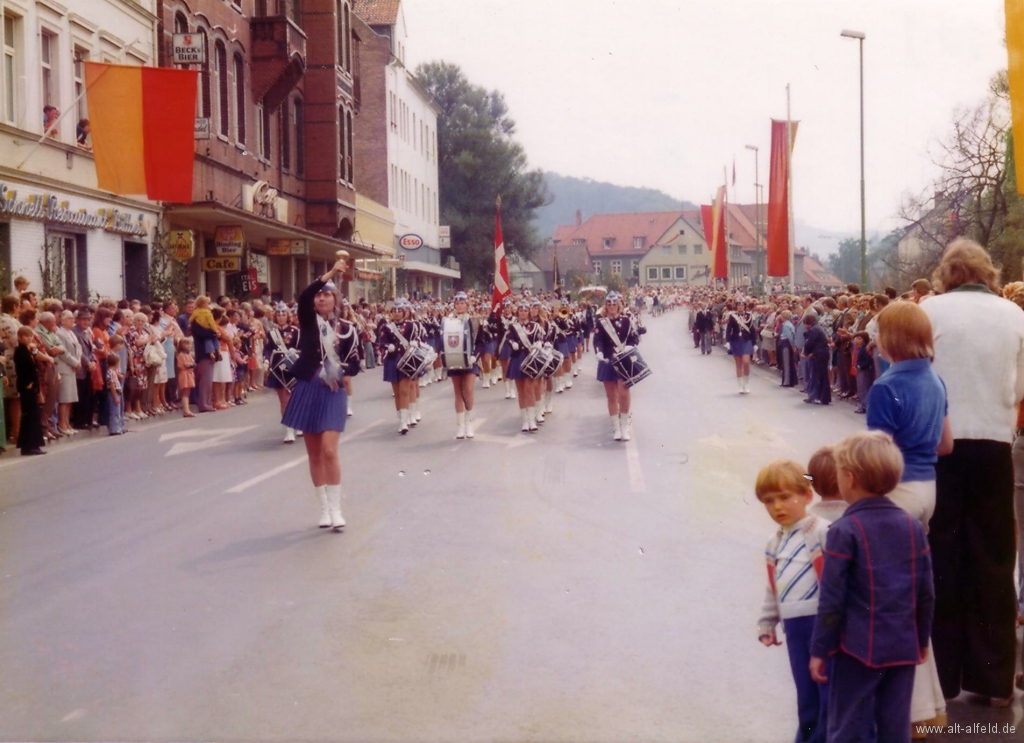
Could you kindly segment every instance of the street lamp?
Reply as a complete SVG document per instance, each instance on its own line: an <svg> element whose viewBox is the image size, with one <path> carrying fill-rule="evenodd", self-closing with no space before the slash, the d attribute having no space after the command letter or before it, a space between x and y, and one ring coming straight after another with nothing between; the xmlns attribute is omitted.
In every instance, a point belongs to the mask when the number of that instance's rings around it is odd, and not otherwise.
<svg viewBox="0 0 1024 743"><path fill-rule="evenodd" d="M766 272L766 267L762 268L761 234L760 230L761 218L759 188L760 190L759 177L759 147L747 144L745 148L754 152L755 160L755 179L754 183L755 191L755 242L756 268L758 276L758 283L761 284L761 278Z"/></svg>
<svg viewBox="0 0 1024 743"><path fill-rule="evenodd" d="M859 41L860 85L860 143L861 177L860 181L861 191L861 282L862 292L867 290L866 234L865 204L864 125L864 91L863 68L863 45L866 37L863 32L843 30L840 37L855 39Z"/></svg>

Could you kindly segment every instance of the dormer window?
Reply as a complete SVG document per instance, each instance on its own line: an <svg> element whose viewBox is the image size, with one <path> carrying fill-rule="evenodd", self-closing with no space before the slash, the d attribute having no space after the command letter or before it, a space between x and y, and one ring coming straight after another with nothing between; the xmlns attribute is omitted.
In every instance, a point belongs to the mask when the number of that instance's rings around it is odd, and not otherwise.
<svg viewBox="0 0 1024 743"><path fill-rule="evenodd" d="M639 237L633 237L633 249L643 249L645 237L641 236Z"/></svg>
<svg viewBox="0 0 1024 743"><path fill-rule="evenodd" d="M602 243L604 249L612 249L614 239L605 237Z"/></svg>
<svg viewBox="0 0 1024 743"><path fill-rule="evenodd" d="M576 245L585 245L585 240L581 238L577 238L573 240L573 244Z"/></svg>

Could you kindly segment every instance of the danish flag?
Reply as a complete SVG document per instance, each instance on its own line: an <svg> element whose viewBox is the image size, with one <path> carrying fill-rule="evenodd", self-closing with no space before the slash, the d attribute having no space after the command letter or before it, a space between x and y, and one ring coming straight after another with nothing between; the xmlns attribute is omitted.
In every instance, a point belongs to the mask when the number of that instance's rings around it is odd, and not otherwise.
<svg viewBox="0 0 1024 743"><path fill-rule="evenodd" d="M494 259L495 265L494 282L492 296L492 311L499 306L504 298L511 295L508 270L502 234L500 215L500 194L496 201L495 251Z"/></svg>

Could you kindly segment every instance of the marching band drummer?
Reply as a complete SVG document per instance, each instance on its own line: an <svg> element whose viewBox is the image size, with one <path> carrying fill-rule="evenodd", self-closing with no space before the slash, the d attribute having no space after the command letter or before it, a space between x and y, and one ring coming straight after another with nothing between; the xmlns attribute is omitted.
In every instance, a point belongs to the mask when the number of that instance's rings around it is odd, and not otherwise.
<svg viewBox="0 0 1024 743"><path fill-rule="evenodd" d="M551 381L543 377L528 380L533 386L533 398L535 402L535 408L534 419L539 426L545 422L545 412L551 412L549 396L547 392L547 386ZM538 328L538 343L548 342L548 338L550 330L550 324L542 303L539 298L532 298L530 305L530 322Z"/></svg>
<svg viewBox="0 0 1024 743"><path fill-rule="evenodd" d="M737 380L741 395L749 394L749 387L750 365L755 335L753 319L751 315L746 309L746 303L742 300L738 300L736 306L736 310L729 314L726 326L725 339L729 346L729 354L734 358Z"/></svg>
<svg viewBox="0 0 1024 743"><path fill-rule="evenodd" d="M537 427L534 391L534 381L522 371L522 363L534 345L540 342L541 334L540 327L530 321L530 307L525 301L517 306L515 318L508 323L503 344L507 345L511 354L505 378L515 384L522 423L521 431L526 432L537 432Z"/></svg>
<svg viewBox="0 0 1024 743"><path fill-rule="evenodd" d="M577 346L575 332L575 325L570 308L564 302L558 309L554 316L552 324L554 329L553 336L553 345L556 350L563 354L563 361L556 373L554 379L554 393L561 393L573 386L571 372L573 362Z"/></svg>
<svg viewBox="0 0 1024 743"><path fill-rule="evenodd" d="M336 313L340 308L340 298L332 279L346 270L347 263L345 251L338 251L339 258L330 270L303 290L298 301L299 335L298 346L300 355L292 370L296 383L282 419L283 425L303 432L313 485L321 507L320 527L338 531L346 525L341 513L341 472L338 451L338 440L345 427L347 404L345 389L341 381L343 376L357 373L358 369L345 368L342 361L352 355L350 345L357 343L355 334L350 335L347 346L340 347L334 324Z"/></svg>
<svg viewBox="0 0 1024 743"><path fill-rule="evenodd" d="M513 352L509 343L510 337L509 331L515 316L512 298L510 297L505 299L501 309L501 314L497 313L497 308L493 309L491 315L491 322L495 335L498 339L498 358L505 387L505 399L516 399L517 393L515 381L508 376L510 361Z"/></svg>
<svg viewBox="0 0 1024 743"><path fill-rule="evenodd" d="M448 369L448 375L451 380L454 393L457 422L456 439L474 438L472 409L474 405L474 388L476 380L481 371L477 363L483 351L484 343L482 323L476 318L470 317L468 296L460 291L454 296L454 310L451 317L469 325L470 331L469 345L470 349L469 369Z"/></svg>
<svg viewBox="0 0 1024 743"><path fill-rule="evenodd" d="M383 380L392 384L396 409L400 420L399 434L406 434L411 426L417 425L410 413L410 404L416 390L417 380L409 378L399 372L398 363L405 352L406 346L415 339L416 331L414 324L406 319L405 305L409 302L400 298L393 303L388 320L382 320L377 334L383 357Z"/></svg>
<svg viewBox="0 0 1024 743"><path fill-rule="evenodd" d="M291 372L287 370L285 360L288 351L298 348L299 336L299 328L292 323L290 313L286 304L279 302L274 309L273 322L269 326L269 342L264 347L264 354L269 364L270 372L265 386L275 390L279 400L281 415L283 418L291 393L287 385L293 378ZM286 426L283 443L294 443L296 435L295 429Z"/></svg>
<svg viewBox="0 0 1024 743"><path fill-rule="evenodd" d="M604 384L609 412L613 425L613 438L617 441L629 441L631 437L630 390L626 387L622 378L612 364L611 360L619 349L629 350L639 344L639 336L647 331L628 315L623 312L621 295L616 292L611 292L605 297L604 317L595 318L594 331L594 348L598 358L597 380Z"/></svg>
<svg viewBox="0 0 1024 743"><path fill-rule="evenodd" d="M498 336L493 320L493 313L482 320L480 330L482 341L482 346L480 354L480 363L484 389L489 389L492 384L497 384L498 365L494 363L497 354ZM484 314L483 308L478 308L480 317Z"/></svg>

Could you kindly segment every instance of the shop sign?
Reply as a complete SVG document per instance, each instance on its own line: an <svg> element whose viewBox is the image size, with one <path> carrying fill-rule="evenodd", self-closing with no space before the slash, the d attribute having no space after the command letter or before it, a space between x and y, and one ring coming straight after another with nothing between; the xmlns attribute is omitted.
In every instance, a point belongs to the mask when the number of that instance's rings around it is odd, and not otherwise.
<svg viewBox="0 0 1024 743"><path fill-rule="evenodd" d="M248 264L250 268L256 270L256 279L258 283L269 283L269 262L266 255L250 252L248 258Z"/></svg>
<svg viewBox="0 0 1024 743"><path fill-rule="evenodd" d="M172 35L172 63L178 65L203 64L205 60L204 34L198 33L177 33Z"/></svg>
<svg viewBox="0 0 1024 743"><path fill-rule="evenodd" d="M218 256L240 256L244 248L244 234L241 226L218 226L215 231L215 247Z"/></svg>
<svg viewBox="0 0 1024 743"><path fill-rule="evenodd" d="M173 258L181 262L185 262L194 257L194 233L190 230L173 230L169 232L168 244L168 248Z"/></svg>
<svg viewBox="0 0 1024 743"><path fill-rule="evenodd" d="M424 242L420 236L413 234L406 234L399 239L399 243L402 248L408 250L416 250L423 246Z"/></svg>
<svg viewBox="0 0 1024 743"><path fill-rule="evenodd" d="M210 134L211 130L209 117L196 117L194 125L194 139L199 140L205 140L210 139Z"/></svg>
<svg viewBox="0 0 1024 743"><path fill-rule="evenodd" d="M240 258L234 257L223 257L219 258L202 258L202 271L228 271L235 272L240 269Z"/></svg>
<svg viewBox="0 0 1024 743"><path fill-rule="evenodd" d="M378 271L363 269L354 269L354 275L355 279L366 281L379 281L382 277L382 272Z"/></svg>
<svg viewBox="0 0 1024 743"><path fill-rule="evenodd" d="M295 255L307 255L307 241L303 239L291 240L293 239L267 239L267 254L276 256Z"/></svg>
<svg viewBox="0 0 1024 743"><path fill-rule="evenodd" d="M254 293L258 290L258 285L257 270L254 268L250 268L242 273L242 291Z"/></svg>
<svg viewBox="0 0 1024 743"><path fill-rule="evenodd" d="M0 182L0 216L7 216L38 220L55 224L103 230L119 234L144 237L148 235L144 214L140 213L133 215L114 208L101 208L92 213L84 209L72 210L69 201L60 201L58 196L49 193L37 194L29 194L26 199L18 199L18 192Z"/></svg>

